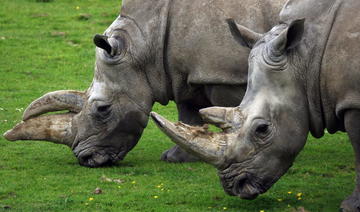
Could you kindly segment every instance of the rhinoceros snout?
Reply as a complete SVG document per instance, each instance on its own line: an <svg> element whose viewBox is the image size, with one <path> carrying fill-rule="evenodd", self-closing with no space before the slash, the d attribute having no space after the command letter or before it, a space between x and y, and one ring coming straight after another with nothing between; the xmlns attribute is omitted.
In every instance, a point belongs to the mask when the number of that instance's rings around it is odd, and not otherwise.
<svg viewBox="0 0 360 212"><path fill-rule="evenodd" d="M110 156L106 154L92 153L91 154L87 154L79 155L78 158L79 164L83 166L92 167L96 167L105 166L113 164L113 161Z"/></svg>

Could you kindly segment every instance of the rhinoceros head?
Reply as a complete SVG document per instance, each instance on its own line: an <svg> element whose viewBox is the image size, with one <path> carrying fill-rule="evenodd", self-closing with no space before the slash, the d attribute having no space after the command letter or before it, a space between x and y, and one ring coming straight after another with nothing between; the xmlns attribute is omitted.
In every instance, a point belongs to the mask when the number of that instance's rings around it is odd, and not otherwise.
<svg viewBox="0 0 360 212"><path fill-rule="evenodd" d="M77 127L76 137L72 146L74 153L78 157L80 164L88 166L96 166L123 159L126 154L135 146L147 124L149 113L153 104L153 96L144 71L142 65L146 63L139 56L139 49L145 49L144 45L145 41L141 34L140 29L128 19L119 18L109 27L103 35L96 35L93 40L97 47L96 52L95 74L92 84L87 93L87 98L80 113L73 118L73 125Z"/></svg>
<svg viewBox="0 0 360 212"><path fill-rule="evenodd" d="M154 101L162 102L167 101L159 97L159 90L163 91L163 76L160 69L156 66L157 62L154 58L154 54L160 54L161 46L157 45L163 37L157 33L162 33L161 29L156 30L158 25L167 20L160 17L166 17L155 8L153 12L157 11L155 16L145 6L146 14L152 18L142 15L143 21L151 22L146 27L140 28L138 23L131 17L119 16L103 35L95 35L94 40L96 47L96 58L94 78L91 85L86 92L70 91L57 91L49 93L36 100L28 107L24 113L23 121L11 130L5 133L5 137L9 140L45 140L68 145L73 151L81 165L92 167L108 164L122 159L137 143L148 121L148 117ZM48 112L68 110L67 114L40 115ZM123 7L124 13L129 10L137 5L128 4ZM162 8L162 4L156 7ZM142 11L133 9L139 13Z"/></svg>
<svg viewBox="0 0 360 212"><path fill-rule="evenodd" d="M296 21L289 25L281 25L273 29L263 37L230 21L232 32L236 39L242 44L253 48L249 57L249 70L247 90L243 100L240 106L233 108L213 107L199 110L205 122L215 125L223 130L219 132L212 132L206 127L193 127L180 123L173 124L157 114L152 112L152 117L157 125L175 142L185 149L218 168L221 181L224 189L228 194L247 199L253 199L270 188L291 166L296 156L303 147L306 141L308 130L307 105L307 99L302 93L300 84L292 69L296 68L293 64L298 64L298 59L292 52L301 39L303 27L303 21Z"/></svg>

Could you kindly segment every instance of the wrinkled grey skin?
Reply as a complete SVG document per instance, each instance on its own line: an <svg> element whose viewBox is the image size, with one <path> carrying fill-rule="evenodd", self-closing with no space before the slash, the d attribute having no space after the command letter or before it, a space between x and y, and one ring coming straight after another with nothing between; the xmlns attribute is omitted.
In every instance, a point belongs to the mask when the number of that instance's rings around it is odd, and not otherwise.
<svg viewBox="0 0 360 212"><path fill-rule="evenodd" d="M137 143L148 120L148 116L155 101L165 105L172 100L176 102L179 114L179 120L191 125L199 125L203 123L197 111L202 108L216 105L223 106L235 106L239 104L245 92L247 77L247 61L249 49L239 47L229 31L225 19L233 17L240 23L261 32L269 30L277 21L277 15L284 0L265 1L257 0L217 0L213 1L203 0L192 1L188 0L177 1L163 0L152 1L140 0L123 1L121 14L105 32L105 36L97 35L94 39L96 46L96 61L94 78L92 84L85 94L82 110L76 112L72 121L71 135L65 142L71 146L81 165L93 167L112 163L123 158ZM182 162L198 160L176 146L162 154L162 160L172 162ZM25 113L26 120L41 113L37 111ZM25 137L11 136L12 140L32 138L27 133ZM43 135L41 139L50 140L48 135Z"/></svg>
<svg viewBox="0 0 360 212"><path fill-rule="evenodd" d="M218 167L220 178L226 192L243 198L252 199L269 189L289 168L306 141L308 132L317 137L323 136L325 128L331 133L338 131L346 131L355 150L357 181L353 194L341 203L342 211L360 211L360 183L359 179L360 165L360 51L360 0L288 0L280 14L281 22L264 35L260 37L247 28L229 21L231 31L239 43L252 48L249 58L249 71L247 91L239 107L233 108L222 108L216 107L200 110L205 120L222 128L224 132L216 134L180 124L171 124L155 113L151 114L158 125L177 143L189 151Z"/></svg>

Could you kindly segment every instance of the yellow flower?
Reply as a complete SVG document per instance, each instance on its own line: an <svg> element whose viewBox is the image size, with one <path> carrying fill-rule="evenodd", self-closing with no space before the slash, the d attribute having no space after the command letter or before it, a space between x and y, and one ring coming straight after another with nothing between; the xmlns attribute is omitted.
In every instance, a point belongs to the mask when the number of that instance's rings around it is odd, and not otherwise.
<svg viewBox="0 0 360 212"><path fill-rule="evenodd" d="M119 190L121 187L122 186L118 186Z"/></svg>
<svg viewBox="0 0 360 212"><path fill-rule="evenodd" d="M213 207L209 206L208 209L211 209Z"/></svg>
<svg viewBox="0 0 360 212"><path fill-rule="evenodd" d="M302 196L302 193L296 193L298 194L295 196L300 197Z"/></svg>
<svg viewBox="0 0 360 212"><path fill-rule="evenodd" d="M158 185L155 187L160 188L162 187L162 185Z"/></svg>
<svg viewBox="0 0 360 212"><path fill-rule="evenodd" d="M296 199L300 200L303 198L299 197Z"/></svg>
<svg viewBox="0 0 360 212"><path fill-rule="evenodd" d="M289 191L286 193L291 194L292 194L292 191Z"/></svg>
<svg viewBox="0 0 360 212"><path fill-rule="evenodd" d="M164 188L161 188L161 191L164 191Z"/></svg>
<svg viewBox="0 0 360 212"><path fill-rule="evenodd" d="M95 198L91 197L90 196L89 201L93 201L94 199Z"/></svg>
<svg viewBox="0 0 360 212"><path fill-rule="evenodd" d="M265 212L265 210L260 210L260 212Z"/></svg>
<svg viewBox="0 0 360 212"><path fill-rule="evenodd" d="M223 207L223 210L227 210L227 207Z"/></svg>
<svg viewBox="0 0 360 212"><path fill-rule="evenodd" d="M152 197L156 199L160 197L156 195Z"/></svg>
<svg viewBox="0 0 360 212"><path fill-rule="evenodd" d="M136 181L133 181L130 183L135 184L136 184Z"/></svg>
<svg viewBox="0 0 360 212"><path fill-rule="evenodd" d="M284 200L282 199L277 199L277 201L282 202Z"/></svg>
<svg viewBox="0 0 360 212"><path fill-rule="evenodd" d="M76 6L76 10L79 10L81 8L78 6Z"/></svg>

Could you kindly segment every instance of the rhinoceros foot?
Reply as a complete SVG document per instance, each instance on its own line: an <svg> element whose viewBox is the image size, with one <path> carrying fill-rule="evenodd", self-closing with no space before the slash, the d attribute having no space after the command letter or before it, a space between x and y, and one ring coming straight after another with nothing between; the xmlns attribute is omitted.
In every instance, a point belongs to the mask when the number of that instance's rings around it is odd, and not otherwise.
<svg viewBox="0 0 360 212"><path fill-rule="evenodd" d="M168 162L178 163L187 162L195 162L200 160L196 157L188 153L182 149L177 145L175 145L175 146L167 150L162 153L161 160Z"/></svg>
<svg viewBox="0 0 360 212"><path fill-rule="evenodd" d="M351 195L341 203L340 210L342 212L359 212L360 210L360 196L359 192L355 191L354 191L352 195Z"/></svg>

